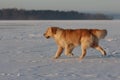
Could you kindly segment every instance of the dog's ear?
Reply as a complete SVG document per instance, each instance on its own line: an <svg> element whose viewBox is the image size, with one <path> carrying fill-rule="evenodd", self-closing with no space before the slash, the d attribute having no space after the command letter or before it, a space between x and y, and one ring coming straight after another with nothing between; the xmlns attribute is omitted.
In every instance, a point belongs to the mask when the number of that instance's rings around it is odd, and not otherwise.
<svg viewBox="0 0 120 80"><path fill-rule="evenodd" d="M57 30L57 27L51 27L51 32L54 34L56 34Z"/></svg>

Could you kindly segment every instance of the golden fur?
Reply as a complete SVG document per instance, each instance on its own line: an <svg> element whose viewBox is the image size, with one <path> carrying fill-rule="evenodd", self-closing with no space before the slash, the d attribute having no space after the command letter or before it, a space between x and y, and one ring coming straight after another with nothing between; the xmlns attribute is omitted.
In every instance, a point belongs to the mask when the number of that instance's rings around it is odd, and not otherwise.
<svg viewBox="0 0 120 80"><path fill-rule="evenodd" d="M106 53L102 47L100 47L98 43L99 43L99 40L104 38L107 34L107 30L91 29L64 29L57 27L48 27L47 31L44 34L44 35L46 38L50 38L50 37L54 38L58 46L58 49L54 57L55 59L59 58L64 49L65 49L65 55L69 56L73 56L72 50L77 46L81 45L82 55L81 53L80 60L84 58L86 54L86 49L90 47L94 48L101 52L103 54L101 55L106 55Z"/></svg>

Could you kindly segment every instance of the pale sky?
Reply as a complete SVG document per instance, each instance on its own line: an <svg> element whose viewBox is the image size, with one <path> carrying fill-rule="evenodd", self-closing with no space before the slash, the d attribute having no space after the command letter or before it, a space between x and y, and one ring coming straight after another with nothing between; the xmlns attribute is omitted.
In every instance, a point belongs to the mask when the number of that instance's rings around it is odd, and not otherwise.
<svg viewBox="0 0 120 80"><path fill-rule="evenodd" d="M0 9L5 8L14 8L23 9L27 9L32 10L30 9L43 10L64 10L68 11L73 10L81 12L91 12L95 13L93 12L104 13L120 13L120 0L0 0Z"/></svg>

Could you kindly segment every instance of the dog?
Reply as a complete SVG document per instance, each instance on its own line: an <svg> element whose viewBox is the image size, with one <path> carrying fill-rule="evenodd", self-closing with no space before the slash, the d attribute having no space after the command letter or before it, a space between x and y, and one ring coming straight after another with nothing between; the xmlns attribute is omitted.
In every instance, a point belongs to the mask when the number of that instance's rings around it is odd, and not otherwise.
<svg viewBox="0 0 120 80"><path fill-rule="evenodd" d="M79 58L81 60L85 57L86 53L86 49L90 47L93 48L94 48L102 53L103 56L107 55L106 54L105 50L100 46L99 45L99 41L100 39L104 39L105 38L107 34L107 30L103 29L104 30L96 29L65 29L57 27L48 27L46 31L43 35L48 39L50 38L54 38L54 39L58 46L58 48L57 52L56 52L54 57L55 59L59 58L63 51L64 49L65 51L65 55L70 57L73 56L73 52L72 54L73 49L77 46L80 46L81 45L82 54L81 55Z"/></svg>

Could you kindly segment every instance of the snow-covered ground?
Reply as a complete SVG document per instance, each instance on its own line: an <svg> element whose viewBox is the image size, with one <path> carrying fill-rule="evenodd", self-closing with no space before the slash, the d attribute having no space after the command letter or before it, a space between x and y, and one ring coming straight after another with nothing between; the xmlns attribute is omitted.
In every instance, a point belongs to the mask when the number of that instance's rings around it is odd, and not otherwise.
<svg viewBox="0 0 120 80"><path fill-rule="evenodd" d="M0 80L120 80L120 22L119 20L101 21L94 21L96 20L90 21L74 21L70 20L72 21L0 21ZM101 54L97 51L93 49L88 49L88 51L86 56L81 63L78 59L79 55L80 55L81 51L80 47L77 47L73 52L75 56L76 57L69 58L67 57L63 54L60 58L56 60L52 59L52 57L56 51L57 47L53 40L54 39L46 39L42 36L44 32L48 26L58 26L64 28L93 28L106 29L108 30L108 34L106 38L100 41L100 45L105 49L107 53L107 57L101 57Z"/></svg>

